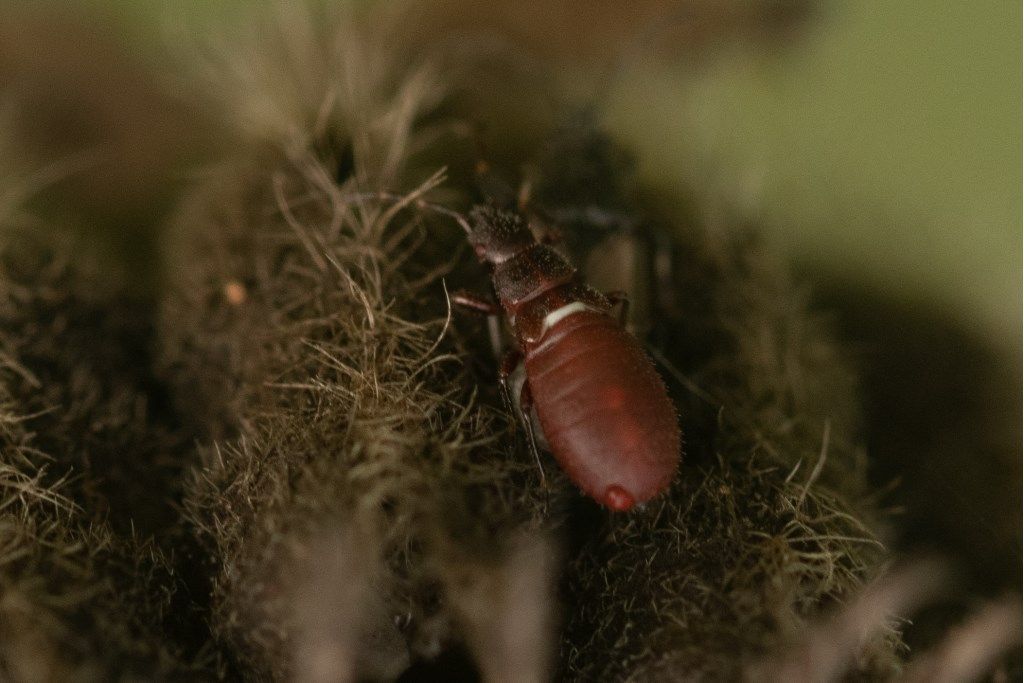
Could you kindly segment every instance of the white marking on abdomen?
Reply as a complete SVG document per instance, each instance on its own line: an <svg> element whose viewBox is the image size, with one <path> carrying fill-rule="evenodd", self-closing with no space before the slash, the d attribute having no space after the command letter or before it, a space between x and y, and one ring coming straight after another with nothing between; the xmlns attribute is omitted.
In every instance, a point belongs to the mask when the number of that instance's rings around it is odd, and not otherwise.
<svg viewBox="0 0 1024 683"><path fill-rule="evenodd" d="M563 319L572 314L579 312L594 310L593 308L581 302L576 301L565 305L547 314L543 320L541 336Z"/></svg>

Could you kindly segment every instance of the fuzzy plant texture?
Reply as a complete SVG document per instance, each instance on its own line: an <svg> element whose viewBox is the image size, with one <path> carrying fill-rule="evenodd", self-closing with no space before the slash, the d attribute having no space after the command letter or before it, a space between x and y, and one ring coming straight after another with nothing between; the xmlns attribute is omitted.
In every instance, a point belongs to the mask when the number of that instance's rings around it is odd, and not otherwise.
<svg viewBox="0 0 1024 683"><path fill-rule="evenodd" d="M5 192L0 212L0 555L0 671L6 681L65 680L90 681L188 676L209 668L200 652L186 647L190 602L183 599L172 557L149 537L156 528L174 525L167 488L175 478L168 474L173 451L180 444L149 406L152 398L144 370L124 359L138 357L138 319L123 313L136 311L111 277L64 232L31 217L22 207L27 194L53 179L55 169L16 165L11 153L0 173Z"/></svg>
<svg viewBox="0 0 1024 683"><path fill-rule="evenodd" d="M301 678L390 677L460 650L490 680L544 680L553 674L582 680L675 679L680 675L734 677L773 648L782 647L810 619L842 603L877 571L884 554L870 527L874 516L853 431L857 421L850 374L823 325L754 238L699 218L661 217L654 201L644 202L621 155L601 133L573 134L568 109L549 101L547 120L505 127L494 155L534 159L537 196L561 198L567 242L581 261L625 239L624 257L646 258L650 245L671 262L666 279L675 301L651 303L649 334L671 374L686 439L685 461L669 492L629 516L608 514L580 495L546 455L542 474L499 399L485 327L449 308L445 289L486 283L456 224L419 203L420 198L464 208L478 195L469 173L476 132L464 130L479 101L443 77L473 66L402 55L388 37L365 32L354 19L328 28L289 12L279 49L234 52L247 82L216 81L229 120L246 124L237 134L248 141L202 179L182 202L166 236L169 284L160 320L161 364L182 412L207 435L185 496L186 524L200 542L211 580L210 622L218 645L246 675ZM883 678L897 670L899 638L882 628L857 653L857 671ZM633 218L622 227L586 224L587 209L604 209ZM498 163L496 175L517 178L521 167Z"/></svg>
<svg viewBox="0 0 1024 683"><path fill-rule="evenodd" d="M694 198L685 214L637 181L628 155L585 113L559 97L556 73L502 51L423 41L407 8L327 10L282 3L251 30L188 55L223 138L158 232L159 286L145 288L82 233L30 217L15 190L28 174L3 174L0 264L0 673L14 679L445 680L780 680L811 669L863 680L888 680L900 675L907 650L884 598L896 583L865 591L892 559L879 539L888 524L867 481L854 373L821 316L757 237L757 227ZM682 464L668 491L628 514L611 513L580 493L546 452L536 462L520 426L502 402L488 320L452 309L450 292L490 286L450 212L518 195L596 286L632 293L632 328L655 358L678 410L685 441Z"/></svg>

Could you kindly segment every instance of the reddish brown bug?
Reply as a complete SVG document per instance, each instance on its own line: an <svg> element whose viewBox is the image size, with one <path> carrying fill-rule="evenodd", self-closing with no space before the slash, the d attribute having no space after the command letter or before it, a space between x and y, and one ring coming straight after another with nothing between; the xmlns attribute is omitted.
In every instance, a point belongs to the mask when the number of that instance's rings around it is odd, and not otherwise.
<svg viewBox="0 0 1024 683"><path fill-rule="evenodd" d="M459 219L478 258L491 268L494 289L520 346L506 356L499 375L506 392L510 373L522 361L527 376L518 400L524 417L534 410L553 455L572 480L588 495L613 510L624 511L657 495L670 484L680 460L681 438L675 411L662 380L640 344L610 312L620 297L602 294L585 284L571 264L552 248L538 242L522 218L514 212L481 206L472 209L469 222ZM452 301L485 313L497 313L501 310L489 301L459 293ZM531 446L537 450L531 431Z"/></svg>
<svg viewBox="0 0 1024 683"><path fill-rule="evenodd" d="M498 377L509 402L510 377L521 362L527 375L520 391L519 406L535 457L538 453L530 416L534 410L552 454L573 481L589 496L613 510L625 511L656 496L669 485L680 463L681 432L665 385L641 345L610 312L617 303L628 304L621 293L602 294L584 283L575 268L558 252L538 242L522 217L516 212L480 205L471 210L469 222L459 213L413 196L403 197L385 192L357 194L361 197L391 200L448 215L462 227L479 260L491 268L492 283L500 304L461 291L452 296L453 303L490 315L505 313L518 341L518 348L505 354Z"/></svg>

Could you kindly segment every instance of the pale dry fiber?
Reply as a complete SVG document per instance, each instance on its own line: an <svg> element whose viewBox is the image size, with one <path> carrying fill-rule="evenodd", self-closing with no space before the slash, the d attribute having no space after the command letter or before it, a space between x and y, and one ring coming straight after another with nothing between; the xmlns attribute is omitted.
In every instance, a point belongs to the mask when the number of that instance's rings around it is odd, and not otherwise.
<svg viewBox="0 0 1024 683"><path fill-rule="evenodd" d="M1020 595L1012 595L982 606L963 622L952 628L938 645L913 660L907 672L906 681L932 681L938 683L982 679L988 675L994 680L1010 680L1006 653L1020 647L1022 623Z"/></svg>
<svg viewBox="0 0 1024 683"><path fill-rule="evenodd" d="M793 643L746 668L744 678L751 681L842 680L861 667L858 658L864 642L875 633L891 628L897 615L914 614L949 591L950 567L935 559L918 559L892 568L863 589L834 615L808 627L794 639ZM905 672L899 679L905 681L939 681L1008 680L1008 663L1007 653L1020 644L1021 618L1020 595L1003 598L980 607L961 624L949 629L940 643L923 653L912 653Z"/></svg>

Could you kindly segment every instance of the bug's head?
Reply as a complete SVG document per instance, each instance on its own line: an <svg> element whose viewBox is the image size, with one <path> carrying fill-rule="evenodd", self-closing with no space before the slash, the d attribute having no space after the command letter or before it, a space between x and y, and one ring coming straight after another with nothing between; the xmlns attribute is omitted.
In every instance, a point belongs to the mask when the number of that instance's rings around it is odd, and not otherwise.
<svg viewBox="0 0 1024 683"><path fill-rule="evenodd" d="M468 235L468 239L480 261L485 263L498 264L506 260L535 243L534 236L521 216L516 213L487 206L477 206L470 212L470 223L471 229Z"/></svg>

